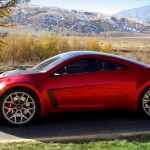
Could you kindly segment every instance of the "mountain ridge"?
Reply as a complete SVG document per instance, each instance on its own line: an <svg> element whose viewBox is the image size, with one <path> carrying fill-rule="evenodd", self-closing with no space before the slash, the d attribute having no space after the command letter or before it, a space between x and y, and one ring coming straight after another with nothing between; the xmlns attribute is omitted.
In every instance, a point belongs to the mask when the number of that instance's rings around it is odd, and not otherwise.
<svg viewBox="0 0 150 150"><path fill-rule="evenodd" d="M60 8L54 7L49 7L34 5L19 5L18 7L13 9L12 17L11 19L5 18L2 20L5 22L15 22L19 25L26 27L28 26L36 31L41 30L43 30L55 32L62 32L69 33L73 32L78 33L92 34L96 35L101 33L99 32L118 31L122 32L141 33L149 33L150 31L150 24L141 22L138 20L132 18L122 17L121 17L117 15L109 15L95 12L91 12L80 10L68 10Z"/></svg>
<svg viewBox="0 0 150 150"><path fill-rule="evenodd" d="M125 10L121 11L116 14L118 16L129 17L136 18L140 20L142 22L150 23L150 5L148 5L140 7L127 10Z"/></svg>

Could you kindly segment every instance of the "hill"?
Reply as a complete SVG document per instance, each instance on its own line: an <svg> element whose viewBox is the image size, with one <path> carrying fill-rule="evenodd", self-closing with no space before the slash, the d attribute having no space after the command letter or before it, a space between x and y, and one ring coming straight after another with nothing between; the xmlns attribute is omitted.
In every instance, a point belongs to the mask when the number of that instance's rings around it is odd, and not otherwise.
<svg viewBox="0 0 150 150"><path fill-rule="evenodd" d="M27 29L27 31L31 29L35 31L43 30L42 31L58 32L69 34L83 33L92 35L96 35L102 33L100 32L117 31L121 32L142 33L149 33L150 31L150 24L141 22L138 20L132 18L122 17L115 15L108 15L95 12L88 12L80 10L67 10L59 8L51 7L45 7L30 5L21 5L16 8L13 9L12 19L4 18L3 21L6 22L15 22L17 23L17 27L21 27L22 31L23 30Z"/></svg>
<svg viewBox="0 0 150 150"><path fill-rule="evenodd" d="M124 17L130 17L139 19L141 22L145 22L150 23L150 5L142 7L141 7L128 10L125 10L117 13L116 15Z"/></svg>

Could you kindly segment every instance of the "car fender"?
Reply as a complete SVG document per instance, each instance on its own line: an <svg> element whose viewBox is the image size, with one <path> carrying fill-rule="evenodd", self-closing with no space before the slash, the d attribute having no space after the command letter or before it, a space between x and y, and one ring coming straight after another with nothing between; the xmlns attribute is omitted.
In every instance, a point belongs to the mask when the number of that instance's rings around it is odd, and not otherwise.
<svg viewBox="0 0 150 150"><path fill-rule="evenodd" d="M45 104L44 103L43 97L41 93L38 89L38 85L33 82L30 78L26 76L22 77L19 76L15 77L17 76L13 77L12 77L0 79L0 97L7 91L10 89L16 88L19 87L23 87L31 90L38 96L40 104L40 116L43 116L45 114L44 109Z"/></svg>
<svg viewBox="0 0 150 150"><path fill-rule="evenodd" d="M138 107L138 104L140 96L145 89L149 86L150 86L150 81L146 82L144 79L141 84L140 82L140 85L137 85L137 87L135 91L136 91L136 93L133 104L134 104L133 109L134 107L134 111L137 111Z"/></svg>

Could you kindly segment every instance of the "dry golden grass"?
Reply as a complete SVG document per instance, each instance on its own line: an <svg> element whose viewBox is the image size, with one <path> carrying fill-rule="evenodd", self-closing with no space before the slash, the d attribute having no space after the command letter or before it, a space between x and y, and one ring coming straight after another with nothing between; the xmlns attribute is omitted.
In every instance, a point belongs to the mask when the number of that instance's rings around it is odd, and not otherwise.
<svg viewBox="0 0 150 150"><path fill-rule="evenodd" d="M112 47L113 49L128 50L130 51L135 50L135 51L138 50L150 50L150 37L146 36L148 37L123 37L109 38L103 39L101 40L106 42L107 41L113 43Z"/></svg>
<svg viewBox="0 0 150 150"><path fill-rule="evenodd" d="M99 51L110 52L112 48L111 49L112 45L110 43L106 42L102 43L104 44L102 45L99 38L91 37L72 37L62 36L54 34L54 35L47 36L49 35L44 35L36 37L35 37L31 35L10 35L4 38L3 41L8 44L3 44L0 48L0 61L4 63L10 62L14 64L15 63L21 63L36 62L41 61L47 58L60 53L68 51L77 50L94 50Z"/></svg>
<svg viewBox="0 0 150 150"><path fill-rule="evenodd" d="M41 61L54 55L68 51L79 50L91 50L104 52L118 54L116 55L121 55L139 61L149 64L150 64L150 41L147 37L147 39L143 38L116 38L102 39L98 37L91 37L71 36L63 36L54 34L52 35L43 35L39 36L27 35L11 35L7 36L3 39L4 43L8 43L7 44L3 44L0 48L0 70L3 70L7 68L2 66L22 66L33 65Z"/></svg>
<svg viewBox="0 0 150 150"><path fill-rule="evenodd" d="M147 64L150 64L150 37L146 36L147 37L120 37L112 38L102 39L102 43L104 40L104 42L108 41L106 42L112 43L112 51L113 51L117 54L122 55L126 57L128 57Z"/></svg>

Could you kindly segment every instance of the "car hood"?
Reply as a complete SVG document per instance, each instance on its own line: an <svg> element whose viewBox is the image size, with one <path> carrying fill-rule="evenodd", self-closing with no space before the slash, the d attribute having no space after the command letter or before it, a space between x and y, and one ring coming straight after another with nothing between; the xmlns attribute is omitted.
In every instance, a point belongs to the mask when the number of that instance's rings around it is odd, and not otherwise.
<svg viewBox="0 0 150 150"><path fill-rule="evenodd" d="M0 74L0 77L4 77L9 76L23 74L31 74L37 72L35 71L31 68L20 68L18 69L4 72Z"/></svg>

